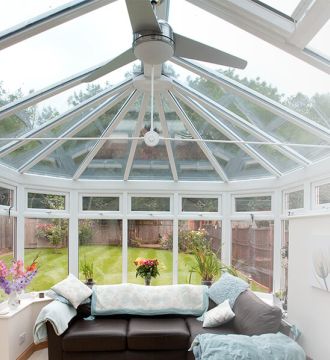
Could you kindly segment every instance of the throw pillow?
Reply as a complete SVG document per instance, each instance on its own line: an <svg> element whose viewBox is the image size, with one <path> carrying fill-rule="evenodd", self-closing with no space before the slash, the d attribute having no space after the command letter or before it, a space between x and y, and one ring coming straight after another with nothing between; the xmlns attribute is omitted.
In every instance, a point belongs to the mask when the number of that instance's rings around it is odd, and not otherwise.
<svg viewBox="0 0 330 360"><path fill-rule="evenodd" d="M232 275L228 273L224 273L219 280L212 285L208 290L208 294L211 299L218 304L223 303L227 298L231 307L233 306L237 297L244 291L249 287L248 283L239 278Z"/></svg>
<svg viewBox="0 0 330 360"><path fill-rule="evenodd" d="M231 320L235 315L231 308L229 304L229 300L227 299L216 307L208 311L204 314L204 318L203 327L216 327L221 325Z"/></svg>
<svg viewBox="0 0 330 360"><path fill-rule="evenodd" d="M71 303L74 308L77 308L83 301L91 296L92 291L89 287L84 284L73 275L69 274L67 278L58 283L50 288L53 290L59 295L65 298Z"/></svg>
<svg viewBox="0 0 330 360"><path fill-rule="evenodd" d="M50 298L61 302L65 304L72 305L66 298L56 293L54 290L51 289L45 292L46 297L47 296L50 297ZM85 304L89 304L91 301L90 297L88 297L88 298L83 301L82 301L81 305Z"/></svg>
<svg viewBox="0 0 330 360"><path fill-rule="evenodd" d="M235 317L233 323L234 328L241 334L250 336L254 335L258 335L266 333L274 333L278 332L281 325L282 311L277 307L271 306L266 303L255 295L252 291L248 290L239 295L234 305L233 310L235 313Z"/></svg>

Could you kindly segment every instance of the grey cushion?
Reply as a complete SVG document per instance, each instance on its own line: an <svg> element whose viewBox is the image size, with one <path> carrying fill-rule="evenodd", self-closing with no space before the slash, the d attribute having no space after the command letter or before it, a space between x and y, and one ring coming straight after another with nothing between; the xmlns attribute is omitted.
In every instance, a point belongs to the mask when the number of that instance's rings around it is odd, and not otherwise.
<svg viewBox="0 0 330 360"><path fill-rule="evenodd" d="M274 307L267 304L256 296L252 291L246 290L237 297L233 309L235 316L233 320L233 324L237 332L244 335L258 335L266 333L274 333L278 332L281 324L282 312L278 307Z"/></svg>

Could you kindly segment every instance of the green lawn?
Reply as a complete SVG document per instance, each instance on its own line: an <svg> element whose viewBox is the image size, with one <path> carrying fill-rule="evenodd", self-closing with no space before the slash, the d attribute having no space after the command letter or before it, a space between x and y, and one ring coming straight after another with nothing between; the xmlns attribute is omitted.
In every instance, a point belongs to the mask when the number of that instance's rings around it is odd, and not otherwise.
<svg viewBox="0 0 330 360"><path fill-rule="evenodd" d="M36 276L27 288L27 291L37 291L49 289L53 285L67 276L68 266L68 249L60 249L55 252L54 249L29 249L25 251L25 264L30 264L36 255L39 254L39 270ZM80 246L79 251L79 258L82 259L86 256L86 260L94 260L94 281L99 284L110 284L121 283L122 279L122 251L121 247L115 246L89 245L91 246ZM172 269L173 265L172 252L168 250L145 248L134 248L130 247L128 250L128 282L140 284L144 284L143 279L135 277L135 268L134 261L137 257L152 258L158 259L160 276L152 280L153 285L172 284ZM194 261L192 255L183 253L179 253L178 270L178 283L189 283L189 271ZM193 273L191 279L191 284L200 284L200 278L197 274ZM8 263L11 259L11 255L2 255L0 258ZM265 291L256 284L252 284L252 290ZM2 290L0 292L0 301L4 298ZM81 272L79 277L84 280Z"/></svg>

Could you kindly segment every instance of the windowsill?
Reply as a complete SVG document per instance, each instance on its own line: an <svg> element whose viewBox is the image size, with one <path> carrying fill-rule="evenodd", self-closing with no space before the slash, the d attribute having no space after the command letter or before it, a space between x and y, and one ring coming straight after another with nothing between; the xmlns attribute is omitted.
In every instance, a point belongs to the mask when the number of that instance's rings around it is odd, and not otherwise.
<svg viewBox="0 0 330 360"><path fill-rule="evenodd" d="M39 303L48 301L52 300L52 299L46 296L43 298L39 298L38 295L40 293L26 293L28 294L24 294L24 298L20 300L20 305L14 310L9 309L7 302L8 301L4 301L1 305L0 303L0 319L5 319L10 318L14 316L29 306L34 303ZM30 296L28 295L31 294Z"/></svg>

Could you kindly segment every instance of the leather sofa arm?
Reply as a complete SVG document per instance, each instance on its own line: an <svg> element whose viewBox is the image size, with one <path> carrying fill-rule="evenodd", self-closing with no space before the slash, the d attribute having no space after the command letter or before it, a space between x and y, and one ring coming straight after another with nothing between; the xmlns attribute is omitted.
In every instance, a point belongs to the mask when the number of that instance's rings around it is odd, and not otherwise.
<svg viewBox="0 0 330 360"><path fill-rule="evenodd" d="M46 323L47 328L48 344L48 360L63 360L62 347L62 336L58 336L54 331L52 324L49 322Z"/></svg>

